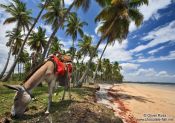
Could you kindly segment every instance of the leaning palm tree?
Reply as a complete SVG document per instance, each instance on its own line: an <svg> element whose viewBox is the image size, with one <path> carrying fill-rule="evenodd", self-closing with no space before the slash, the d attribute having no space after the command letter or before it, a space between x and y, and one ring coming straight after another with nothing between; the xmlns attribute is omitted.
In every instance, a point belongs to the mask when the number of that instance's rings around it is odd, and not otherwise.
<svg viewBox="0 0 175 123"><path fill-rule="evenodd" d="M52 34L51 35L45 48L42 56L42 60L44 60L45 57L51 43L52 43L52 39L55 35L60 27L62 27L65 21L65 20L68 16L70 12L73 7L77 8L81 8L80 7L85 11L87 11L89 7L90 1L91 0L74 0L70 6L66 9L67 10L62 12L64 12L61 17L60 21L57 21L57 26L55 26L55 27ZM47 7L51 9L50 11L55 11L55 9L59 6L55 6L55 4L51 4L49 5L51 6ZM49 21L53 22L53 19L55 18L50 18ZM58 0L54 0L51 2L58 2ZM49 16L58 16L56 15L50 15L52 14L48 15ZM54 10L51 8L55 8ZM63 4L62 6L64 7ZM49 9L48 10L49 13Z"/></svg>
<svg viewBox="0 0 175 123"><path fill-rule="evenodd" d="M6 44L6 46L10 48L8 53L8 57L5 65L0 75L0 80L2 78L7 68L10 58L10 57L13 51L13 54L15 54L15 50L14 52L15 48L14 50L15 45L18 46L19 42L21 45L22 41L22 36L24 35L21 35L21 32L15 28L11 31L7 31L6 33L7 33L6 37L9 37L9 40Z"/></svg>
<svg viewBox="0 0 175 123"><path fill-rule="evenodd" d="M47 5L47 4L49 1L50 0L45 0L44 6L43 4L41 8L41 9L32 25L29 30L26 36L20 49L15 60L14 61L8 73L3 79L3 81L7 81L11 75L15 67L17 62L20 55L23 50L25 44L30 34L38 21L42 13ZM16 16L16 14L14 14L15 10L19 10L17 9L13 10L12 8L11 10L11 5L7 6L3 5L1 5L1 7L5 8L7 12L14 16ZM24 16L29 16L30 13L28 11L27 14L26 13L25 15L26 11L21 12L23 13L22 16L26 15ZM12 6L14 6L13 3L12 4L11 2ZM20 1L18 0L13 0L16 1ZM23 4L25 3L20 2ZM19 15L18 17L20 17ZM18 18L17 20L19 20ZM24 24L26 24L25 22Z"/></svg>
<svg viewBox="0 0 175 123"><path fill-rule="evenodd" d="M49 50L51 43L52 45L53 39L55 36L55 35L61 25L62 27L64 26L59 24L62 20L62 19L66 13L66 9L63 6L61 1L57 0L54 0L50 2L46 8L47 12L42 16L42 18L45 22L45 24L48 24L52 26L52 29L53 31L44 49L44 51L42 55L42 61L46 55L48 50Z"/></svg>
<svg viewBox="0 0 175 123"><path fill-rule="evenodd" d="M84 25L88 25L87 24L86 22L81 22L79 18L78 18L76 13L72 13L74 14L70 14L72 15L68 17L70 18L68 18L66 27L67 27L66 31L66 35L70 35L72 38L72 46L74 49L75 45L74 47L75 41L77 39L78 33L82 38L84 34L82 29ZM74 52L72 55L72 59L74 59Z"/></svg>
<svg viewBox="0 0 175 123"><path fill-rule="evenodd" d="M143 19L143 15L141 14L137 8L139 6L143 4L148 4L148 1L146 0L136 0L138 1L133 0L129 1L121 0L111 0L111 1L110 5L107 5L97 16L95 20L96 22L99 21L103 24L102 25L99 29L98 31L101 33L101 37L97 44L95 48L95 50L97 50L102 41L106 40L112 42L116 40L118 40L119 42L123 42L121 41L126 38L129 31L129 25L131 20L134 21L137 26L138 26L142 23ZM84 78L88 72L88 70L92 61L94 55L93 53L88 62L87 68L83 75L79 81L79 86L81 86Z"/></svg>
<svg viewBox="0 0 175 123"><path fill-rule="evenodd" d="M26 4L18 0L13 0L13 1L8 4L10 5L6 5L0 4L0 8L1 7L7 12L11 15L11 16L4 21L4 24L15 23L16 23L16 28L17 32L21 31L21 30L25 31L25 29L29 30L29 28L33 19L30 15L31 14L31 10L27 10L26 5ZM14 69L16 65L16 63L13 69L11 68L8 73L7 76L6 76L1 80L5 81L9 78ZM17 51L19 51L18 47L15 47L18 45L14 46L16 45L13 46L14 53L15 55ZM16 42L16 44L18 43L19 45L19 42Z"/></svg>

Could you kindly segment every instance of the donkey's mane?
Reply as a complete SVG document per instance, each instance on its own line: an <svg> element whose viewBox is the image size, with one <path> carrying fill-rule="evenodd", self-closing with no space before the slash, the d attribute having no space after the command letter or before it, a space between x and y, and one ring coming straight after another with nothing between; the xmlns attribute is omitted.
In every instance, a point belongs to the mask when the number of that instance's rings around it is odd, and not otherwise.
<svg viewBox="0 0 175 123"><path fill-rule="evenodd" d="M28 73L26 77L23 81L22 84L26 82L39 68L47 62L46 60L45 62L43 62L39 64L35 67Z"/></svg>

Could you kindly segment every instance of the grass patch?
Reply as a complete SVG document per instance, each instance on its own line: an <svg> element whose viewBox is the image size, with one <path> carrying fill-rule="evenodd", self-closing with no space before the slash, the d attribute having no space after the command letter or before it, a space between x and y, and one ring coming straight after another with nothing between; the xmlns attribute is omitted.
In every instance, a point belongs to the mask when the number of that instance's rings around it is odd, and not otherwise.
<svg viewBox="0 0 175 123"><path fill-rule="evenodd" d="M61 87L54 91L53 98L52 100L50 113L49 115L45 115L44 113L46 109L47 105L48 97L48 88L45 84L41 87L39 87L35 88L32 92L36 99L31 102L28 107L30 109L19 119L10 119L9 116L13 100L14 92L15 91L6 88L2 86L3 84L4 83L0 82L0 104L1 102L0 111L0 122L4 122L4 120L7 120L14 123L27 123L31 123L35 122L40 123L47 122L60 123L64 122L65 123L75 123L79 122L90 123L96 123L104 121L106 122L113 123L119 123L120 119L115 117L114 116L113 112L102 105L94 103L94 98L95 90L93 86L85 86L81 88L72 88L71 90L72 100L69 100L68 93L66 93L65 100L61 101L63 93L64 88L62 87ZM20 82L18 82L9 82L6 84L16 84Z"/></svg>

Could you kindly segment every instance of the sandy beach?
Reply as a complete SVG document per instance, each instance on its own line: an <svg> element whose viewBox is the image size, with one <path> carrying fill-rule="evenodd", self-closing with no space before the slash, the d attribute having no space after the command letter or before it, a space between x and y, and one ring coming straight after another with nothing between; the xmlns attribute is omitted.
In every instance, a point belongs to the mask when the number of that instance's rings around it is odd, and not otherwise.
<svg viewBox="0 0 175 123"><path fill-rule="evenodd" d="M115 85L110 89L109 93L113 95L118 101L115 103L121 103L123 108L120 110L123 110L125 116L134 118L136 122L141 123L175 123L175 85L174 87L165 85L137 84L123 83L125 84Z"/></svg>

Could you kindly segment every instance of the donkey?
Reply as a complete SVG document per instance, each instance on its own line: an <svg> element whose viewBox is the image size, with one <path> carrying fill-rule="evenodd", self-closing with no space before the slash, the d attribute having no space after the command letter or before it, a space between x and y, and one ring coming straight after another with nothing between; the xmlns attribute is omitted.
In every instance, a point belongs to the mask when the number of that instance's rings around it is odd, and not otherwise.
<svg viewBox="0 0 175 123"><path fill-rule="evenodd" d="M53 61L48 60L31 75L23 84L24 85L3 85L6 87L10 89L16 90L16 93L14 97L14 101L11 109L11 113L12 117L19 117L23 115L26 109L28 104L31 102L32 98L31 95L33 87L34 88L44 80L48 83L48 104L47 109L45 113L48 114L49 114L50 107L52 99L52 96L53 90L56 84L56 81L59 80L69 81L70 83L70 80L68 80L68 68L66 67L66 63L63 63L64 67L66 72L65 72L64 76L60 76L55 74L55 65ZM70 60L71 58L68 56L63 56L66 58ZM65 91L64 94L65 96Z"/></svg>

